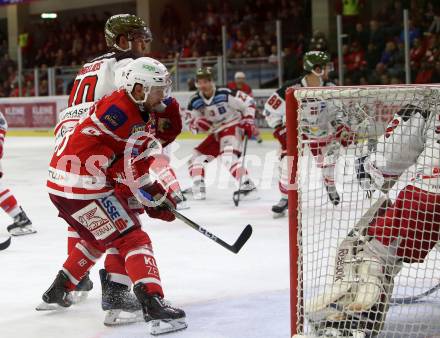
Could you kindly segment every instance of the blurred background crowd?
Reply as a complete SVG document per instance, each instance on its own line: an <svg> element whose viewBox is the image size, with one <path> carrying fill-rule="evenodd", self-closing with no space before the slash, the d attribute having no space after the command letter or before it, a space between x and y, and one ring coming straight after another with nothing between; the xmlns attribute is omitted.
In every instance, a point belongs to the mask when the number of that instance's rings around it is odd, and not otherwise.
<svg viewBox="0 0 440 338"><path fill-rule="evenodd" d="M305 51L316 49L330 51L337 67L336 52L330 49L329 37L317 31L311 32L311 10L304 0L263 0L243 1L239 7L231 0L225 0L220 2L199 2L198 8L193 8L194 16L190 18L189 25L183 25L183 21L188 19L171 4L166 5L160 18L162 40L159 48L153 50L150 55L160 59L174 59L178 54L180 59L216 56L222 54L221 25L227 25L227 59L259 60L264 63L277 64L276 28L275 20L280 20L283 28L282 35L284 80L293 79L301 74L302 65L301 57ZM343 43L343 56L346 85L380 84L384 85L404 83L404 58L402 0L386 1L378 12L368 16L363 15L363 7L366 0L336 0L335 11L343 15L344 38ZM84 14L65 20L41 20L30 25L26 33L20 35L23 57L23 67L31 69L38 68L40 78L38 92L43 96L48 94L46 75L48 67L77 67L92 57L102 54L107 50L103 33L103 26L110 12ZM440 83L440 1L415 1L410 1L410 55L411 77L413 83ZM18 96L17 63L8 56L6 38L0 35L0 97ZM24 74L22 96L34 96L34 72ZM345 14L344 4L348 1L356 2L355 10Z"/></svg>

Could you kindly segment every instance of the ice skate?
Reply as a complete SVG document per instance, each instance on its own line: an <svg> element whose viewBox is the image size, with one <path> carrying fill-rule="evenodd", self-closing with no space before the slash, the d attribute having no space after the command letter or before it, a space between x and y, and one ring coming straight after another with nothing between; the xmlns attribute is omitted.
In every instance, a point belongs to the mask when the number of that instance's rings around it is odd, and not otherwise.
<svg viewBox="0 0 440 338"><path fill-rule="evenodd" d="M288 208L288 199L286 198L281 198L279 202L276 204L272 206L273 218L280 218L285 216L287 208Z"/></svg>
<svg viewBox="0 0 440 338"><path fill-rule="evenodd" d="M336 186L334 185L325 185L328 195L329 198L332 204L336 206L337 205L340 203L340 197L336 189Z"/></svg>
<svg viewBox="0 0 440 338"><path fill-rule="evenodd" d="M130 293L130 289L126 285L115 282L109 280L109 275L105 269L101 269L99 272L100 276L102 292L102 300L101 305L106 314L104 321L104 325L109 326L115 326L124 325L141 321L143 321L143 316L140 303L134 295Z"/></svg>
<svg viewBox="0 0 440 338"><path fill-rule="evenodd" d="M145 285L139 282L134 288L134 292L141 304L145 321L151 323L150 332L153 335L159 335L182 330L187 328L186 317L185 313L183 310L173 307L161 297L157 295L151 295L147 293Z"/></svg>
<svg viewBox="0 0 440 338"><path fill-rule="evenodd" d="M8 232L13 236L19 236L32 234L37 232L36 231L32 226L32 223L25 213L21 208L20 206L21 212L17 215L15 216L13 220L14 222L8 226L7 227Z"/></svg>
<svg viewBox="0 0 440 338"><path fill-rule="evenodd" d="M48 290L42 295L43 302L35 308L38 311L51 311L69 307L73 304L72 300L72 296L68 289L66 285L69 281L68 277L64 271L60 270L57 275L54 281Z"/></svg>
<svg viewBox="0 0 440 338"><path fill-rule="evenodd" d="M93 283L90 279L89 276L89 272L87 272L87 273L76 287L71 293L72 297L72 303L75 304L79 303L83 301L87 298L89 293L93 288Z"/></svg>
<svg viewBox="0 0 440 338"><path fill-rule="evenodd" d="M206 198L206 188L204 180L200 180L198 181L194 181L192 188L193 198L195 200L205 200Z"/></svg>
<svg viewBox="0 0 440 338"><path fill-rule="evenodd" d="M238 199L238 195L240 195L239 198L241 200L257 200L258 198L257 193L256 195L257 189L254 183L250 180L245 180L241 185L239 189L239 190L234 191L233 195L233 199L234 201Z"/></svg>
<svg viewBox="0 0 440 338"><path fill-rule="evenodd" d="M176 204L176 210L183 210L188 209L190 208L187 202L187 200L184 194L180 191L173 196L175 200Z"/></svg>

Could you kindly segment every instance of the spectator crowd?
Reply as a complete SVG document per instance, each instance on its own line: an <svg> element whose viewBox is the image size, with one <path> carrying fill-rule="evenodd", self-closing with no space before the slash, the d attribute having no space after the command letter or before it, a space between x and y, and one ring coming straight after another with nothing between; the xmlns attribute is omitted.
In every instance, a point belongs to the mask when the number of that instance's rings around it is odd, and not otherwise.
<svg viewBox="0 0 440 338"><path fill-rule="evenodd" d="M328 50L328 39L322 32L311 33L311 15L310 0L247 0L239 7L231 0L212 2L193 2L192 16L188 24L184 24L185 17L171 4L166 5L160 18L161 32L160 46L152 52L151 56L162 59L174 59L178 52L181 58L218 56L222 54L222 25L227 26L227 56L231 59L258 58L259 62L275 65L278 61L276 43L276 20L280 20L282 25L283 65L285 80L299 76L301 71L301 58L304 52L311 49ZM348 33L343 42L344 85L384 84L382 85L405 83L402 0L388 0L373 17L362 15L364 0L349 0L359 3L359 14L344 21L344 31ZM89 59L106 51L103 26L110 13L93 14L89 13L67 20L41 20L29 27L23 47L24 69L40 68L39 95L47 95L47 67L77 67ZM411 78L413 83L440 83L440 2L432 0L406 0L410 5L410 20L409 25ZM7 40L0 38L0 97L18 96L18 85L17 64L7 54ZM22 96L34 96L34 72L25 72L22 78ZM333 55L334 64L337 65L335 52Z"/></svg>
<svg viewBox="0 0 440 338"><path fill-rule="evenodd" d="M368 21L359 20L349 27L349 35L343 46L344 80L344 85L355 85L378 84L385 85L405 83L405 60L403 22L403 1L395 0L383 6L373 18ZM409 15L410 67L412 83L418 84L429 83L440 83L440 3L436 1L414 1L410 1Z"/></svg>

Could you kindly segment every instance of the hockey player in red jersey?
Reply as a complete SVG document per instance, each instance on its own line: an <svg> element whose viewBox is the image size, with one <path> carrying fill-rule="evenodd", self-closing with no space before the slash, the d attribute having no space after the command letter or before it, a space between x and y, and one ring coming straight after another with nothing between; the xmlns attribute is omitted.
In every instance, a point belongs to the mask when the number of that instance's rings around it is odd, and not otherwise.
<svg viewBox="0 0 440 338"><path fill-rule="evenodd" d="M195 199L202 200L206 198L205 175L204 165L216 157L220 156L223 163L229 170L232 175L238 182L242 176L242 184L233 196L240 194L245 197L255 192L256 188L249 176L247 170L243 168L240 158L243 136L252 137L254 130L254 124L255 104L252 98L240 91L236 92L225 88L216 88L213 79L211 68L202 68L197 71L196 78L196 84L199 92L192 96L188 105L186 120L191 130L196 133L203 132L209 133L205 140L194 149L193 155L189 163L189 172L193 182L192 192Z"/></svg>
<svg viewBox="0 0 440 338"><path fill-rule="evenodd" d="M59 122L55 129L56 145L62 142L64 136L72 130L77 125L81 118L85 118L96 101L108 94L118 89L124 67L133 60L145 54L147 45L153 38L144 20L134 15L126 14L119 14L111 17L107 20L105 27L105 36L109 52L86 63L78 73L75 79L69 98L69 107L61 112ZM117 250L108 247L103 268L100 272L102 291L102 307L106 314L104 321L105 325L116 325L120 322L119 313L122 308L123 312L140 310L139 304L133 295L129 292L132 284L125 270L123 261ZM175 99L168 97L155 107L153 126L156 126L156 136L164 148L173 141L181 131L182 126L179 105ZM175 174L169 164L169 158L164 155L155 162L153 170L170 189L176 198L179 206L183 205L183 196ZM86 297L93 285L87 274L78 285L74 293L76 301ZM73 227L68 227L68 255L80 241L80 237ZM123 324L127 323L129 317L124 316ZM133 208L138 208L137 203L132 203Z"/></svg>
<svg viewBox="0 0 440 338"><path fill-rule="evenodd" d="M163 188L159 182L151 179L149 168L154 162L153 154L160 146L160 142L152 135L152 109L163 100L170 85L169 73L161 63L149 58L139 58L131 63L123 72L123 88L98 101L87 118L83 119L78 126L65 136L55 151L50 164L47 186L51 200L59 211L59 215L80 234L80 242L71 252L50 288L42 296L46 304L57 304L65 308L72 304L70 293L108 247L117 250L123 261L125 269L134 286L134 292L141 305L145 321L152 321L152 333L157 334L186 328L185 314L182 310L174 308L165 302L158 269L154 256L150 238L142 229L138 214L128 206L127 197L132 194L145 204L145 210L150 217L171 221L175 219L169 208L175 208L175 203L171 193ZM143 201L138 193L139 189L151 195L153 201Z"/></svg>
<svg viewBox="0 0 440 338"><path fill-rule="evenodd" d="M377 216L370 221L353 229L338 247L338 263L335 273L333 285L328 292L313 299L306 308L306 312L320 337L367 337L376 336L382 331L393 291L395 278L401 270L404 263L422 263L440 239L440 148L440 114L434 103L424 103L424 109L410 104L400 109L388 126L384 135L378 140L377 147L369 156L363 157L357 163L357 175L362 187L369 190L379 190L386 194L395 186L399 178L405 171L415 164L415 173L405 186L400 186L394 204L384 195L378 201ZM424 96L424 101L429 102Z"/></svg>
<svg viewBox="0 0 440 338"><path fill-rule="evenodd" d="M18 203L16 199L9 189L4 187L0 185L0 208L4 211L13 219L13 223L7 226L7 230L11 235L16 236L26 235L35 233L36 231L32 226L31 222L22 208ZM3 156L3 151L4 141L8 126L7 122L3 114L0 111L0 160ZM3 177L3 170L0 161L0 178Z"/></svg>

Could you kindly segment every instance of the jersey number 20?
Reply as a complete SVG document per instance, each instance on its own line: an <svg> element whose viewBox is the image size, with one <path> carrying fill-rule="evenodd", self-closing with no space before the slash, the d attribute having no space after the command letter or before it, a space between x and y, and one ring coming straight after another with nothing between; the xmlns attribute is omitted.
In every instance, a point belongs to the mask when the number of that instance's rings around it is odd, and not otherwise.
<svg viewBox="0 0 440 338"><path fill-rule="evenodd" d="M74 82L69 98L68 102L68 106L77 105L86 102L94 102L95 90L98 79L98 75L91 75L80 79L76 79ZM84 96L85 93L85 98Z"/></svg>

